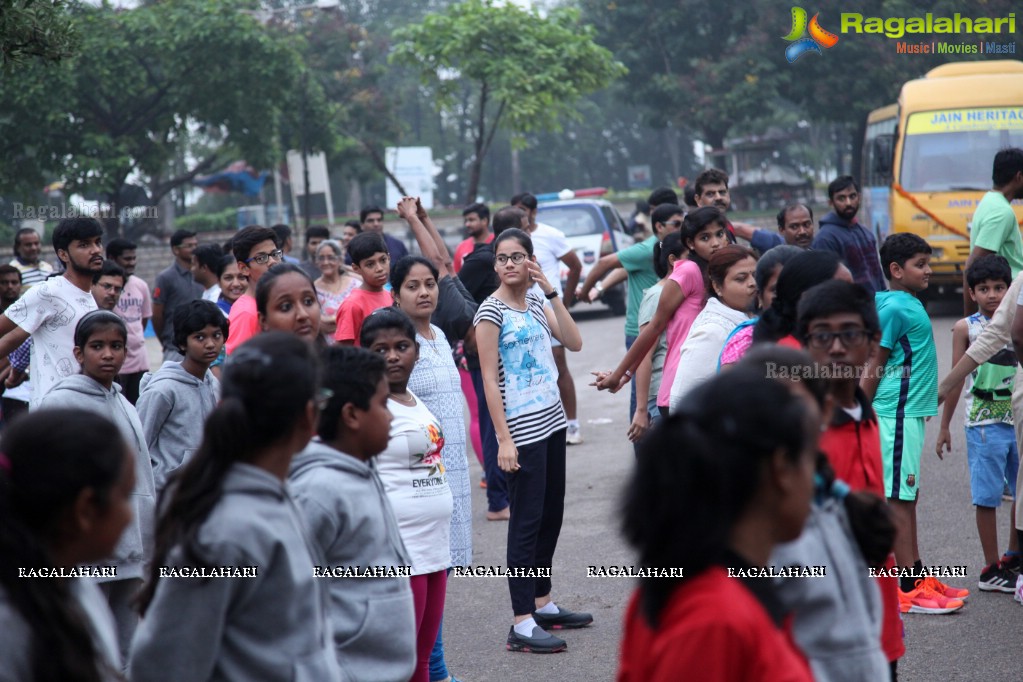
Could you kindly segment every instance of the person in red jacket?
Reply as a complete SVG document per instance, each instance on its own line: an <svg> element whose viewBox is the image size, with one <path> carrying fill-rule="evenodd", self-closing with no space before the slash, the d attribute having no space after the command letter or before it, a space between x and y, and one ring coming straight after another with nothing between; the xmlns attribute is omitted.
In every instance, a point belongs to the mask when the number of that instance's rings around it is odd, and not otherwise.
<svg viewBox="0 0 1023 682"><path fill-rule="evenodd" d="M810 512L823 395L816 398L810 393L811 382L784 382L766 378L762 370L738 366L702 384L684 398L677 412L662 420L643 443L625 499L623 527L627 539L638 551L638 566L646 571L628 607L617 675L618 682L670 682L686 680L801 682L812 680L808 665L786 628L786 617L770 580L752 576L769 563L774 546L798 538ZM734 401L738 394L756 410L737 410Z"/></svg>

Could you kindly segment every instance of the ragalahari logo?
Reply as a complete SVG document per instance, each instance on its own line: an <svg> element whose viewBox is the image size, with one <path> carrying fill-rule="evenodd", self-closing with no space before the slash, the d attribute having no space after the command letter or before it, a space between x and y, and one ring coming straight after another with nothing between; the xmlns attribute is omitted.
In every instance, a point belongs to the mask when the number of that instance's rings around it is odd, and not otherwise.
<svg viewBox="0 0 1023 682"><path fill-rule="evenodd" d="M785 52L787 60L790 64L807 52L822 54L822 48L831 48L839 41L838 36L822 28L819 23L819 13L814 15L811 21L807 22L807 13L802 7L793 7L791 11L792 15L792 24L790 33L783 39L792 43L787 47ZM804 37L808 29L810 36Z"/></svg>

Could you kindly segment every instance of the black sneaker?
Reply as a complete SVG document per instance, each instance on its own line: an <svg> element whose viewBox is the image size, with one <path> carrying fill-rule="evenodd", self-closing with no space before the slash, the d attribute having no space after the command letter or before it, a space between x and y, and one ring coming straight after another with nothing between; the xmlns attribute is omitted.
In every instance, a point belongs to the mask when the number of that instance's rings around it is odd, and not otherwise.
<svg viewBox="0 0 1023 682"><path fill-rule="evenodd" d="M587 613L577 613L558 607L558 614L547 614L535 611L532 614L534 619L539 626L545 629L573 629L585 627L589 625L593 622L593 618L591 614Z"/></svg>
<svg viewBox="0 0 1023 682"><path fill-rule="evenodd" d="M1003 554L999 562L1002 568L1010 572L1015 576L1021 575L1021 564L1020 555L1013 555Z"/></svg>
<svg viewBox="0 0 1023 682"><path fill-rule="evenodd" d="M531 637L518 634L512 626L509 633L506 646L509 651L536 653L553 653L567 650L567 642L548 633L539 626L534 627Z"/></svg>
<svg viewBox="0 0 1023 682"><path fill-rule="evenodd" d="M981 591L994 591L1008 593L1013 593L1016 581L1016 576L1004 568L997 561L982 570L978 586Z"/></svg>

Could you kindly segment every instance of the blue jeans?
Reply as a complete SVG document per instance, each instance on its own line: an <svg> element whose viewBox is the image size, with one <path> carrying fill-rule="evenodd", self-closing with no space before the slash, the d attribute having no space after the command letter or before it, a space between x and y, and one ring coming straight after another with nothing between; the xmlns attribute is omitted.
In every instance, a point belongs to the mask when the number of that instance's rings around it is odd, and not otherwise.
<svg viewBox="0 0 1023 682"><path fill-rule="evenodd" d="M508 489L505 475L498 466L498 445L496 439L496 434L487 403L481 371L473 368L470 373L477 396L479 424L483 451L484 469L487 482L488 511L497 512L505 509L509 506Z"/></svg>
<svg viewBox="0 0 1023 682"><path fill-rule="evenodd" d="M1019 461L1016 444L1014 426L1000 423L965 427L967 453L970 475L972 500L974 505L989 508L996 508L1000 505L1003 489L1007 481L1011 493L1016 496L1015 484Z"/></svg>

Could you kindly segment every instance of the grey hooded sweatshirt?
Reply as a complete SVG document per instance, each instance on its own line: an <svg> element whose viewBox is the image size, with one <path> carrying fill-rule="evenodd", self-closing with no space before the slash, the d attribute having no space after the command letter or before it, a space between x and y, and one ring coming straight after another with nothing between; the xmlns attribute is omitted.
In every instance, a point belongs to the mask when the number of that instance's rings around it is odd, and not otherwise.
<svg viewBox="0 0 1023 682"><path fill-rule="evenodd" d="M348 679L382 682L404 682L411 677L416 663L414 605L408 577L336 577L331 574L339 568L411 567L412 562L406 551L387 495L376 471L371 465L315 440L293 459L289 475L289 484L313 540L325 558L321 579L330 596L330 619L339 663Z"/></svg>
<svg viewBox="0 0 1023 682"><path fill-rule="evenodd" d="M100 582L144 577L143 562L150 557L153 548L155 496L153 473L147 445L142 433L142 426L136 410L120 392L120 386L115 382L109 390L83 373L63 378L41 399L36 410L40 411L49 408L74 408L88 410L107 417L115 424L136 458L136 482L133 498L133 520L124 532L115 550L111 564L117 568L116 578L96 578Z"/></svg>
<svg viewBox="0 0 1023 682"><path fill-rule="evenodd" d="M890 669L881 644L883 610L880 593L854 538L843 502L828 498L820 505L814 504L801 536L794 541L776 546L770 561L777 566L825 566L826 575L821 577L776 579L778 597L793 614L792 633L795 641L807 658L815 680L819 682L871 682L889 679Z"/></svg>
<svg viewBox="0 0 1023 682"><path fill-rule="evenodd" d="M166 361L157 372L144 375L140 383L140 392L137 407L152 464L156 490L161 491L165 486L168 475L190 459L201 443L204 423L219 401L220 389L219 380L208 370L201 381L182 368L180 362Z"/></svg>
<svg viewBox="0 0 1023 682"><path fill-rule="evenodd" d="M226 571L225 577L181 577L193 568L180 545L172 549L161 569L172 573L158 579L155 594L136 632L131 651L129 677L133 682L229 680L240 682L334 682L342 679L331 642L324 586L314 577L314 558L319 555L308 538L296 506L282 481L262 468L234 462L223 480L221 497L195 535L202 554L211 567Z"/></svg>

